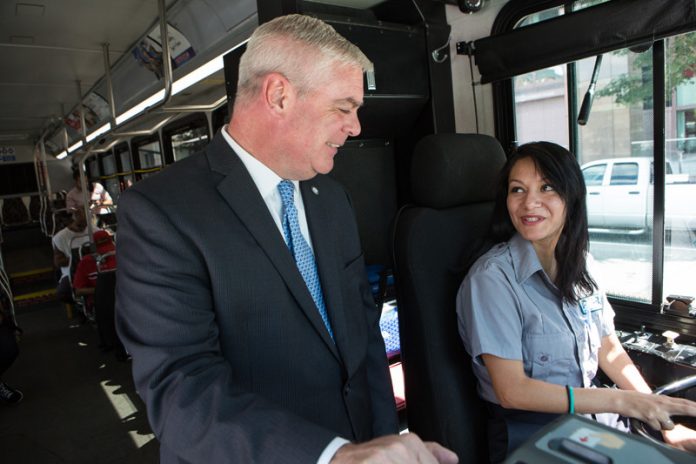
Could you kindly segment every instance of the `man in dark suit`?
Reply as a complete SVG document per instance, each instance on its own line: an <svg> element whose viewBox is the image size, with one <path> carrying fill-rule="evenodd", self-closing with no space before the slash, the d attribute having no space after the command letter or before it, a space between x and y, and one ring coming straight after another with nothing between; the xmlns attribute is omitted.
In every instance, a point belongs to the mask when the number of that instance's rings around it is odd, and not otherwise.
<svg viewBox="0 0 696 464"><path fill-rule="evenodd" d="M347 137L360 133L357 111L363 99L363 72L372 65L361 52L322 21L304 16L292 15L276 19L256 29L240 62L238 89L231 121L205 150L132 187L121 196L119 208L117 318L119 332L132 358L136 387L146 403L151 424L160 441L162 462L281 462L286 463L345 462L457 462L452 453L434 443L424 443L414 435L399 436L388 368L374 304L364 272L364 263L350 202L344 188L324 175L332 169L334 156Z"/></svg>

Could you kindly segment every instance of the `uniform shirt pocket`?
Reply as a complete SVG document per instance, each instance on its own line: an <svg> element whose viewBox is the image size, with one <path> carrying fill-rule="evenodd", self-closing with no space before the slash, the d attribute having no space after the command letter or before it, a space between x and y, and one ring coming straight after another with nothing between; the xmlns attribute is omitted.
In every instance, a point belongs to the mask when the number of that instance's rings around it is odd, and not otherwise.
<svg viewBox="0 0 696 464"><path fill-rule="evenodd" d="M575 364L575 349L572 334L559 332L548 334L528 334L523 341L523 351L525 371L528 376L537 380L563 385L567 384Z"/></svg>

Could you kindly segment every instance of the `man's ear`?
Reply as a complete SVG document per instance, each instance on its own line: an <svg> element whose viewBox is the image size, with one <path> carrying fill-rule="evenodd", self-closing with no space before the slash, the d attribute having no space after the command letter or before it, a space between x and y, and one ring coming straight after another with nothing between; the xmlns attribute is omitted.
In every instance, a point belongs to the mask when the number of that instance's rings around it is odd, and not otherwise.
<svg viewBox="0 0 696 464"><path fill-rule="evenodd" d="M286 77L279 73L270 73L265 78L263 82L263 92L264 102L269 109L273 112L279 114L287 110L288 106L291 102L293 93L291 84Z"/></svg>

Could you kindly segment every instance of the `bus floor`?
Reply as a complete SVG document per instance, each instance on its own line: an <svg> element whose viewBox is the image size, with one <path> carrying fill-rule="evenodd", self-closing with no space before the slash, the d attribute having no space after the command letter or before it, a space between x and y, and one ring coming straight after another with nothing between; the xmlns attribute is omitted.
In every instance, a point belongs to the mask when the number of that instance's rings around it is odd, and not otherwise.
<svg viewBox="0 0 696 464"><path fill-rule="evenodd" d="M98 347L99 342L96 328L90 324L67 319L64 308L58 302L47 302L17 309L17 321L24 331L20 344L20 355L3 376L5 383L22 391L25 398L17 405L0 404L0 451L2 464L37 463L157 463L159 459L159 446L148 425L144 405L135 391L132 380L130 362L117 361L113 352L102 352Z"/></svg>

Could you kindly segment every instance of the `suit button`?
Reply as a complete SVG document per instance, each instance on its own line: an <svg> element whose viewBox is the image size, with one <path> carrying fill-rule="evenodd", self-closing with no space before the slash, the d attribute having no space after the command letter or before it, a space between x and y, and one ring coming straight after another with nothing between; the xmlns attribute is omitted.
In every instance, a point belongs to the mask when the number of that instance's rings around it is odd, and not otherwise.
<svg viewBox="0 0 696 464"><path fill-rule="evenodd" d="M350 385L347 385L344 389L344 396L348 396L350 394L351 390Z"/></svg>

